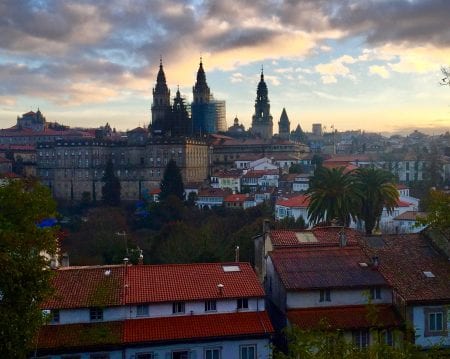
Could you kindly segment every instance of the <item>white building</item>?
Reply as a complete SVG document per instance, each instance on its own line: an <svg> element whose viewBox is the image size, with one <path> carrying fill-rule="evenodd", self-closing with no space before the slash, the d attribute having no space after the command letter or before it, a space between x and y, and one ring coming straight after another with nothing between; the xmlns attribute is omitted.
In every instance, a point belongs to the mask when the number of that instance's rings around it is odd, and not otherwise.
<svg viewBox="0 0 450 359"><path fill-rule="evenodd" d="M276 201L275 208L275 220L281 220L287 217L292 217L296 220L301 216L304 220L308 228L310 225L308 219L308 209L310 200L309 196L303 194L288 198L281 198Z"/></svg>
<svg viewBox="0 0 450 359"><path fill-rule="evenodd" d="M62 268L56 271L54 282L56 294L42 306L52 317L52 322L41 329L36 344L36 356L54 359L58 358L87 359L153 359L157 358L178 359L203 358L269 358L271 354L269 339L273 329L264 307L264 293L251 266L246 263L234 263L228 264L213 263L209 264L167 265L129 265Z"/></svg>

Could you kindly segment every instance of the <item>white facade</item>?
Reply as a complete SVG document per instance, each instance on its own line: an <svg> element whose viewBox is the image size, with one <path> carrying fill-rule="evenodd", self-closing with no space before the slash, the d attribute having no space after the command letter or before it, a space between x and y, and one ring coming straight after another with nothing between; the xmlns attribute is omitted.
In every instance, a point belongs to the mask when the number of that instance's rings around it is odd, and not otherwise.
<svg viewBox="0 0 450 359"><path fill-rule="evenodd" d="M137 348L129 348L107 352L102 352L76 353L70 355L78 355L80 359L91 359L91 354L108 354L110 359L139 359L139 354L153 354L153 359L171 359L175 357L174 354L186 351L188 359L202 359L206 357L206 351L218 350L221 359L241 358L241 351L253 347L255 355L254 359L266 359L271 358L271 350L267 339L247 339L245 340L216 341L193 343L184 343L168 345L150 346L144 346ZM61 359L61 355L44 356L50 359Z"/></svg>
<svg viewBox="0 0 450 359"><path fill-rule="evenodd" d="M309 228L310 226L308 219L308 207L289 207L277 204L275 206L275 219L277 220L281 220L287 217L293 217L296 221L299 217L303 217L306 226Z"/></svg>

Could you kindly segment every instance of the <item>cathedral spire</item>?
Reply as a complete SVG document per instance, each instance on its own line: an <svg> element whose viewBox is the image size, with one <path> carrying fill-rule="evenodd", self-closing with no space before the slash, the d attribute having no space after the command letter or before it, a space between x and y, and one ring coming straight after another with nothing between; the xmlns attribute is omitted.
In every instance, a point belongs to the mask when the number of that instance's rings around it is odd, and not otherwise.
<svg viewBox="0 0 450 359"><path fill-rule="evenodd" d="M263 67L261 67L261 71L260 80L258 84L257 90L257 94L255 102L255 112L252 118L252 133L265 139L269 139L272 138L273 130L273 119L270 113L270 107L268 95L268 91L267 86L264 80L264 76Z"/></svg>
<svg viewBox="0 0 450 359"><path fill-rule="evenodd" d="M194 102L199 103L208 103L210 99L210 90L207 84L206 79L205 71L204 70L202 61L202 57L200 57L199 70L198 68L197 75L197 79L194 87L193 88L193 94Z"/></svg>

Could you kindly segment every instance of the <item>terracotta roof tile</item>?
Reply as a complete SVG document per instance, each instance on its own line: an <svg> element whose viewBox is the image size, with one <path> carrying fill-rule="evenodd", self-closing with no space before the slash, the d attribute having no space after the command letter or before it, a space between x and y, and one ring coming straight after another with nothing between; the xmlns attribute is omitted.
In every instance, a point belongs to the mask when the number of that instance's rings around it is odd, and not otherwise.
<svg viewBox="0 0 450 359"><path fill-rule="evenodd" d="M283 249L275 250L269 254L276 270L284 286L288 290L306 290L324 288L363 288L371 286L388 286L380 273L369 265L361 267L360 263L370 264L369 259L359 247L347 247L308 247Z"/></svg>
<svg viewBox="0 0 450 359"><path fill-rule="evenodd" d="M269 235L273 246L278 247L294 246L298 247L315 245L316 246L339 246L339 234L343 229L340 227L317 227L310 230L287 230L283 229L279 230L271 230ZM347 245L357 245L361 234L355 230L348 228L344 229L347 241ZM315 238L315 241L301 241L302 232L308 236Z"/></svg>
<svg viewBox="0 0 450 359"><path fill-rule="evenodd" d="M47 325L42 327L37 338L37 348L41 350L50 349L57 349L62 348L66 349L83 347L85 349L101 345L112 345L121 343L124 329L124 322L103 322L101 323L91 323L60 325Z"/></svg>
<svg viewBox="0 0 450 359"><path fill-rule="evenodd" d="M124 266L99 266L97 267L68 267L59 269L56 273L52 281L56 291L53 298L43 303L42 308L50 309L77 308L101 306L116 306L121 304L123 293L123 277Z"/></svg>
<svg viewBox="0 0 450 359"><path fill-rule="evenodd" d="M279 174L279 170L277 169L273 169L271 170L249 170L245 175L244 173L243 178L259 178L265 175L277 175Z"/></svg>
<svg viewBox="0 0 450 359"><path fill-rule="evenodd" d="M222 263L206 263L204 264L186 264L139 266L132 266L128 268L127 277L128 291L125 299L126 303L135 303L179 301L245 297L259 297L264 296L264 292L250 264L246 263L234 263L230 265L239 266L239 271L225 272ZM219 291L218 284L224 285L222 295Z"/></svg>
<svg viewBox="0 0 450 359"><path fill-rule="evenodd" d="M426 238L421 234L405 234L401 235L383 235L383 246L370 246L367 240L363 242L365 250L370 256L379 256L379 270L390 284L406 301L415 302L429 302L450 301L450 264L448 260L437 252ZM435 277L427 277L423 272L431 272Z"/></svg>
<svg viewBox="0 0 450 359"><path fill-rule="evenodd" d="M223 337L229 337L251 335L263 336L273 333L274 331L269 318L266 312L243 312L239 313L232 313L203 315L181 316L129 320L125 322L123 341L127 343L154 342L163 342L181 340L190 340Z"/></svg>
<svg viewBox="0 0 450 359"><path fill-rule="evenodd" d="M302 194L302 195L295 196L285 199L281 199L277 200L276 204L282 206L289 207L308 208L310 201L310 197L307 195Z"/></svg>
<svg viewBox="0 0 450 359"><path fill-rule="evenodd" d="M391 305L373 305L369 310L369 306L347 306L333 307L311 308L290 310L286 311L289 322L296 325L302 329L325 329L336 330L338 329L347 330L363 328L386 328L399 326L402 321ZM375 314L374 319L371 318L372 310Z"/></svg>
<svg viewBox="0 0 450 359"><path fill-rule="evenodd" d="M417 217L422 218L426 216L426 213L424 212L412 211L407 211L395 217L394 220L403 220L416 221L417 219Z"/></svg>
<svg viewBox="0 0 450 359"><path fill-rule="evenodd" d="M224 202L245 202L248 198L248 194L234 194L227 196L224 200Z"/></svg>

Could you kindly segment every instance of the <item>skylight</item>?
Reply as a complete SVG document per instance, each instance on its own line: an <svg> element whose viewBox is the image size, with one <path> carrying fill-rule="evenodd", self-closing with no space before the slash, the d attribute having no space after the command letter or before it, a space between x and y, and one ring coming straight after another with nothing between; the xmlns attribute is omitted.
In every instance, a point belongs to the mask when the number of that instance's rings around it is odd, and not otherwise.
<svg viewBox="0 0 450 359"><path fill-rule="evenodd" d="M238 272L240 271L240 267L236 265L223 265L222 267L224 272Z"/></svg>
<svg viewBox="0 0 450 359"><path fill-rule="evenodd" d="M436 276L430 271L423 271L423 274L428 278L433 278Z"/></svg>
<svg viewBox="0 0 450 359"><path fill-rule="evenodd" d="M297 232L296 235L297 239L299 243L314 243L318 242L317 238L315 237L313 233L307 232Z"/></svg>

